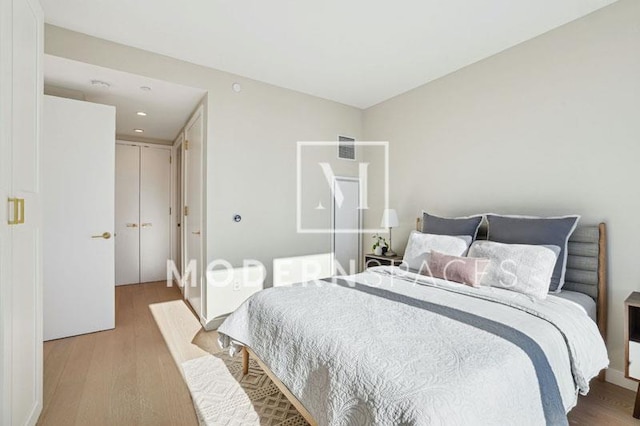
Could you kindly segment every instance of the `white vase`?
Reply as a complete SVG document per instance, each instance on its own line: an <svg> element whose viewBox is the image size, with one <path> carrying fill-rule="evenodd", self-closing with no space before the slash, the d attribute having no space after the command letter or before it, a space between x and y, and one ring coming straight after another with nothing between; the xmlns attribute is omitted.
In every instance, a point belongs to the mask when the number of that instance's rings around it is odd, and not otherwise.
<svg viewBox="0 0 640 426"><path fill-rule="evenodd" d="M383 246L377 246L374 250L374 254L380 256L378 255L382 255L383 252L382 247Z"/></svg>

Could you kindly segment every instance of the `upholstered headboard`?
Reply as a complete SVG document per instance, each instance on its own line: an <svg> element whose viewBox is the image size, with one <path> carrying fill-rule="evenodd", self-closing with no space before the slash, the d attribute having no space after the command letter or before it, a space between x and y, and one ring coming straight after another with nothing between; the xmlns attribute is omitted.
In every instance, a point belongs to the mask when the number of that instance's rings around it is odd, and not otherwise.
<svg viewBox="0 0 640 426"><path fill-rule="evenodd" d="M567 267L563 289L580 292L589 295L597 302L597 322L602 336L606 341L607 321L607 291L606 226L603 222L598 225L577 227L569 240Z"/></svg>
<svg viewBox="0 0 640 426"><path fill-rule="evenodd" d="M591 226L578 226L569 239L567 267L563 289L583 293L591 297L596 301L597 309L597 326L606 342L607 322L607 303L606 228L605 222ZM485 223L478 232L478 239L486 239L487 231ZM417 218L416 229L422 231L421 218Z"/></svg>

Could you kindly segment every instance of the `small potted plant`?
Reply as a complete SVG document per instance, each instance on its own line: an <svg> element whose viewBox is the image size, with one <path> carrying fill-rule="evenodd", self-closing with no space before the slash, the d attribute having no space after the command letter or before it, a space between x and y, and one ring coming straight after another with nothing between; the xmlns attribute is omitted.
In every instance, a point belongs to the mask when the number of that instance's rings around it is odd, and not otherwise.
<svg viewBox="0 0 640 426"><path fill-rule="evenodd" d="M383 255L384 253L388 248L388 244L385 238L379 235L380 234L375 234L371 237L374 241L374 243L372 247L373 250L375 255Z"/></svg>

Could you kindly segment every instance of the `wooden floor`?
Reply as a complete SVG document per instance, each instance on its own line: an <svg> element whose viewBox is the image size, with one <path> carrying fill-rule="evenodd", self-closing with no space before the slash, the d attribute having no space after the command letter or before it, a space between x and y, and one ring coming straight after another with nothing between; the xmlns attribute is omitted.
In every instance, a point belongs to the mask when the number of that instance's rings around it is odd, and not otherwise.
<svg viewBox="0 0 640 426"><path fill-rule="evenodd" d="M635 392L623 388L606 382L600 382L594 379L591 383L591 389L588 395L580 398L578 404L569 414L569 421L571 425L600 425L604 426L615 425L640 425L640 420L634 419L632 415L635 398Z"/></svg>
<svg viewBox="0 0 640 426"><path fill-rule="evenodd" d="M150 311L150 305L157 304L181 298L181 293L176 287L168 288L162 283L121 286L116 288L116 328L112 330L48 342L44 343L44 405L39 425L179 425L194 426L198 424L188 390Z"/></svg>
<svg viewBox="0 0 640 426"><path fill-rule="evenodd" d="M176 363L204 355L218 350L214 332L204 332L196 319L181 299L181 293L176 287L167 288L164 282L120 287L116 288L116 329L108 331L49 342L44 344L44 406L39 425L173 425L196 426L197 422L190 396ZM586 397L581 397L578 406L569 413L570 425L640 425L631 415L635 396L633 392L608 383L601 383L593 380L591 393Z"/></svg>

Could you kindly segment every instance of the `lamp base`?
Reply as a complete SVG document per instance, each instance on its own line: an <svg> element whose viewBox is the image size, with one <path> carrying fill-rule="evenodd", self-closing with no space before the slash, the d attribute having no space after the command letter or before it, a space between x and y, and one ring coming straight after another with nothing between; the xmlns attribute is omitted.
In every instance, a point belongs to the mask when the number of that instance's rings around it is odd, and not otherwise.
<svg viewBox="0 0 640 426"><path fill-rule="evenodd" d="M392 256L396 256L397 254L397 253L391 250L388 250L385 252L385 256L392 257Z"/></svg>

